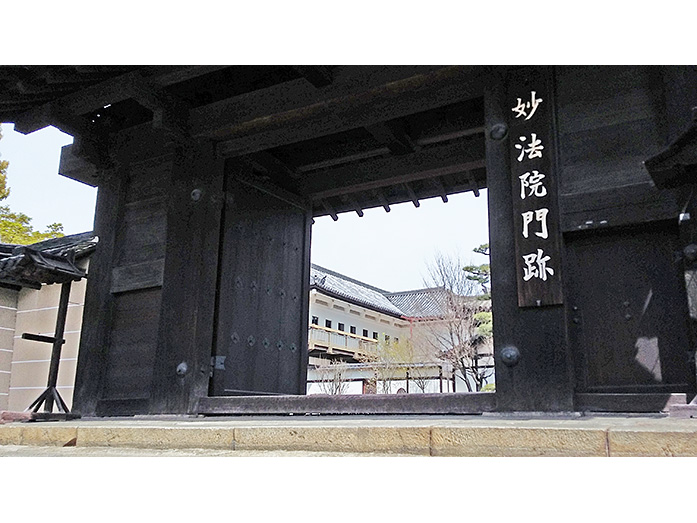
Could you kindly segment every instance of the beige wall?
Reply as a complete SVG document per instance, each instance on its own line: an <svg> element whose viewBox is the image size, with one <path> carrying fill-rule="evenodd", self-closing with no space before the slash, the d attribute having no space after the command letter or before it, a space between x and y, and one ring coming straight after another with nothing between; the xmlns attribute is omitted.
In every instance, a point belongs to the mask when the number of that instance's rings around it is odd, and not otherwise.
<svg viewBox="0 0 697 523"><path fill-rule="evenodd" d="M23 289L19 291L0 290L0 305L11 302L11 292L15 295L15 313L10 351L0 351L0 362L5 362L6 354L11 356L9 372L0 374L0 394L2 391L3 379L7 379L7 396L0 396L0 408L15 411L23 411L33 402L46 387L52 346L49 344L21 339L21 335L25 332L50 336L54 335L61 284L44 285L41 290ZM65 343L62 348L57 389L69 407L71 407L83 310L86 279L72 284L65 330ZM0 327L10 323L10 319L3 316L4 311L11 311L7 304L8 309L0 308ZM0 329L0 340L1 348L5 348L5 343L11 343L3 337L8 330Z"/></svg>
<svg viewBox="0 0 697 523"><path fill-rule="evenodd" d="M0 410L6 410L9 402L9 393L14 341L18 291L0 288Z"/></svg>

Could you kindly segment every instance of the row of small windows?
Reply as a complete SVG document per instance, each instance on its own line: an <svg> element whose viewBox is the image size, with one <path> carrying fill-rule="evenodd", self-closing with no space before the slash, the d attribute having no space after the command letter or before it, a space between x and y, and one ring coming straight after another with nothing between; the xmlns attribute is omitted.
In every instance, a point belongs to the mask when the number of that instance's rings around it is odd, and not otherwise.
<svg viewBox="0 0 697 523"><path fill-rule="evenodd" d="M319 324L319 316L312 316L311 322L314 326ZM345 324L340 322L339 322L337 326L337 330L345 332ZM332 328L332 320L326 319L325 322L325 328ZM350 326L349 330L350 334L357 334L357 330L355 326ZM369 335L368 329L362 329L362 336L367 338ZM376 340L378 339L378 332L374 331L372 333L372 338ZM390 336L385 334L385 341L390 341ZM399 342L399 338L395 337L395 342Z"/></svg>

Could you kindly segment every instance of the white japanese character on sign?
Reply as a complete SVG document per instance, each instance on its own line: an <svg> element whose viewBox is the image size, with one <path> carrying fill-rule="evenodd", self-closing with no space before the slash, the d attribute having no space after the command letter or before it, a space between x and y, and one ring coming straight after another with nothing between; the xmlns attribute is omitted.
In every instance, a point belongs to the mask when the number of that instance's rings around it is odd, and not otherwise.
<svg viewBox="0 0 697 523"><path fill-rule="evenodd" d="M541 224L541 231L533 233L537 236L544 239L548 238L547 220L548 208L543 208L534 211L530 211L522 213L523 225L523 236L528 239L528 232L529 234L528 226L532 221L534 216L535 220Z"/></svg>
<svg viewBox="0 0 697 523"><path fill-rule="evenodd" d="M543 100L540 98L535 99L536 92L532 90L531 95L531 101L523 102L521 98L517 98L517 103L516 107L512 108L512 111L516 113L515 119L525 116L525 120L529 120L534 114L536 110L539 105Z"/></svg>
<svg viewBox="0 0 697 523"><path fill-rule="evenodd" d="M525 188L529 189L527 196L545 197L547 193L546 187L541 183L545 176L546 175L536 170L532 170L531 172L527 172L520 176L521 184L520 198L525 200L526 196Z"/></svg>
<svg viewBox="0 0 697 523"><path fill-rule="evenodd" d="M535 277L545 281L547 280L547 274L554 275L554 270L546 265L551 258L548 256L543 256L544 254L543 249L537 249L537 252L526 255L522 255L525 263L523 280L528 281Z"/></svg>
<svg viewBox="0 0 697 523"><path fill-rule="evenodd" d="M515 148L520 150L521 152L517 159L520 163L527 153L527 159L542 158L542 151L544 148L540 139L537 138L536 133L531 133L531 140L528 147L525 148L524 144L515 144ZM522 136L518 139L522 142L526 142L528 137Z"/></svg>

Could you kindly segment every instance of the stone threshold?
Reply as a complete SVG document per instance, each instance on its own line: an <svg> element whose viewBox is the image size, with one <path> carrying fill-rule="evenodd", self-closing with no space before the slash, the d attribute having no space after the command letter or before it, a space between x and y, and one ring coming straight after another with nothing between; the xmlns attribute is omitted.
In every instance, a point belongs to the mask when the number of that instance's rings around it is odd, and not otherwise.
<svg viewBox="0 0 697 523"><path fill-rule="evenodd" d="M592 456L697 456L697 420L650 416L586 416L572 413L564 416L518 415L460 416L268 416L240 417L146 417L85 419L70 421L38 421L0 424L0 445L151 449L214 449L244 453L254 451L365 454L380 454L406 456L529 456L583 457Z"/></svg>

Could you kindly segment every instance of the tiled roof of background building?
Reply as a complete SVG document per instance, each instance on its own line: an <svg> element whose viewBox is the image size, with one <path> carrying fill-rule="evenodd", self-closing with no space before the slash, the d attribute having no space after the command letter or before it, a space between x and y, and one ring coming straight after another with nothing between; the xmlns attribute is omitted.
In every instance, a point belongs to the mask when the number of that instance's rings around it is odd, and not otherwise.
<svg viewBox="0 0 697 523"><path fill-rule="evenodd" d="M439 287L396 292L391 292L375 287L328 269L312 264L311 268L310 283L311 287L333 296L395 316L411 318L432 318L442 316L444 312L442 306L443 302L442 297L446 291ZM478 304L485 307L490 302L486 301ZM472 296L472 300L480 301Z"/></svg>
<svg viewBox="0 0 697 523"><path fill-rule="evenodd" d="M442 307L442 297L445 292L443 288L437 287L406 291L386 294L387 298L402 311L404 316L415 318L433 317L437 317L443 314Z"/></svg>
<svg viewBox="0 0 697 523"><path fill-rule="evenodd" d="M337 297L345 299L374 309L395 316L402 316L403 312L386 297L387 291L377 288L314 264L311 267L310 282L311 287L317 288Z"/></svg>

